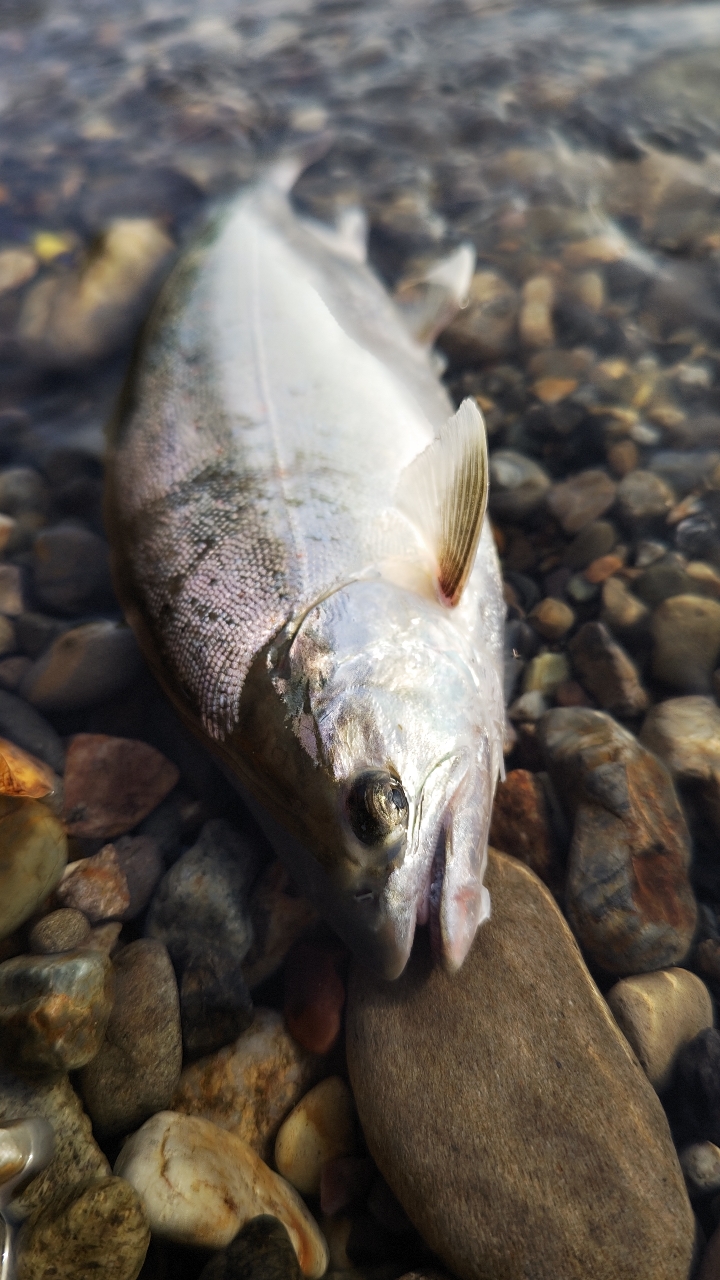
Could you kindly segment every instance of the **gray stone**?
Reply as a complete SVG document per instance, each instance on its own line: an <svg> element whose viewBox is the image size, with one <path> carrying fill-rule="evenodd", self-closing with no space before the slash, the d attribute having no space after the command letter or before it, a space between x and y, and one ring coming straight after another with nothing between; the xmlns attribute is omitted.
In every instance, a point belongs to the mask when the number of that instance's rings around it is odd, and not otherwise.
<svg viewBox="0 0 720 1280"><path fill-rule="evenodd" d="M46 512L48 510L50 494L47 484L38 472L28 467L19 466L0 469L0 512L14 517L28 511Z"/></svg>
<svg viewBox="0 0 720 1280"><path fill-rule="evenodd" d="M658 475L646 470L637 469L628 473L620 482L617 489L617 502L620 515L627 526L635 533L646 531L665 518L675 503L675 494L668 484Z"/></svg>
<svg viewBox="0 0 720 1280"><path fill-rule="evenodd" d="M124 921L134 920L145 909L164 870L164 866L157 841L148 835L122 836L114 842L116 861L125 878L130 898L129 904L121 916Z"/></svg>
<svg viewBox="0 0 720 1280"><path fill-rule="evenodd" d="M317 909L299 892L283 864L276 860L269 865L259 878L251 894L249 907L253 931L253 943L243 962L242 972L249 990L258 985L278 969L293 945L318 919Z"/></svg>
<svg viewBox="0 0 720 1280"><path fill-rule="evenodd" d="M52 1163L23 1189L13 1202L13 1211L26 1216L38 1207L48 1204L56 1194L91 1177L106 1177L110 1172L109 1164L92 1137L91 1123L66 1075L52 1083L29 1083L8 1072L0 1071L0 1122L12 1119L24 1119L39 1116L48 1120L53 1128L55 1139L55 1151Z"/></svg>
<svg viewBox="0 0 720 1280"><path fill-rule="evenodd" d="M583 685L602 708L618 716L630 717L638 715L648 707L648 696L641 684L636 666L619 644L615 641L602 623L590 622L584 624L570 642L568 648L574 666Z"/></svg>
<svg viewBox="0 0 720 1280"><path fill-rule="evenodd" d="M141 669L142 660L133 632L127 627L111 621L102 620L81 625L58 636L25 676L21 688L22 697L43 711L68 711L88 707L117 695L133 681Z"/></svg>
<svg viewBox="0 0 720 1280"><path fill-rule="evenodd" d="M49 1077L85 1066L98 1052L112 1007L113 995L112 965L101 952L82 949L61 954L17 956L0 964L0 1057L4 1066L28 1078Z"/></svg>
<svg viewBox="0 0 720 1280"><path fill-rule="evenodd" d="M65 753L59 736L43 717L20 697L0 689L0 736L5 737L33 755L46 762L59 775L64 772Z"/></svg>
<svg viewBox="0 0 720 1280"><path fill-rule="evenodd" d="M0 939L7 937L35 913L59 882L67 861L67 840L63 828L45 805L37 800L0 796Z"/></svg>
<svg viewBox="0 0 720 1280"><path fill-rule="evenodd" d="M704 1141L691 1144L680 1151L679 1156L680 1163L691 1198L717 1193L720 1189L720 1149L712 1142Z"/></svg>
<svg viewBox="0 0 720 1280"><path fill-rule="evenodd" d="M61 908L41 918L33 927L29 936L29 946L32 953L39 954L50 954L73 950L83 945L90 937L91 929L88 919L81 911L69 908Z"/></svg>
<svg viewBox="0 0 720 1280"><path fill-rule="evenodd" d="M30 659L20 655L0 659L0 688L13 692L17 690L32 664Z"/></svg>
<svg viewBox="0 0 720 1280"><path fill-rule="evenodd" d="M490 457L490 483L489 508L495 518L521 521L535 513L542 504L550 488L551 481L546 472L533 460L513 450L495 450Z"/></svg>
<svg viewBox="0 0 720 1280"><path fill-rule="evenodd" d="M623 977L680 963L687 953L695 930L697 908L689 882L690 838L670 775L664 765L606 713L585 708L555 708L539 722L538 736L546 765L558 795L573 822L566 888L566 907L571 926L588 956L601 970Z"/></svg>
<svg viewBox="0 0 720 1280"><path fill-rule="evenodd" d="M679 497L683 497L704 483L706 479L720 463L720 452L713 450L694 450L690 452L674 450L661 450L655 453L650 462L649 469L664 480Z"/></svg>
<svg viewBox="0 0 720 1280"><path fill-rule="evenodd" d="M650 624L653 641L652 670L656 680L686 694L710 692L712 674L720 655L720 602L691 595L678 595L662 602L654 611Z"/></svg>
<svg viewBox="0 0 720 1280"><path fill-rule="evenodd" d="M616 486L606 472L599 469L591 469L582 472L554 485L548 496L547 503L549 509L567 534L575 534L602 515L612 506L615 500Z"/></svg>
<svg viewBox="0 0 720 1280"><path fill-rule="evenodd" d="M634 585L635 592L647 606L654 607L670 597L685 593L698 594L695 583L686 570L684 561L675 553L669 553L654 563L637 579Z"/></svg>
<svg viewBox="0 0 720 1280"><path fill-rule="evenodd" d="M41 531L34 540L32 559L33 584L36 597L41 605L59 613L73 615L105 606L113 600L109 566L109 551L106 541L80 524L66 522Z"/></svg>
<svg viewBox="0 0 720 1280"><path fill-rule="evenodd" d="M567 548L564 554L564 562L570 569L581 570L585 568L594 560L611 552L617 543L617 533L614 525L607 521L598 520L586 525L577 535Z"/></svg>
<svg viewBox="0 0 720 1280"><path fill-rule="evenodd" d="M662 1107L595 988L549 891L521 864L491 850L487 878L494 909L460 971L450 976L433 963L423 939L419 939L404 973L394 982L384 982L355 964L349 988L347 1048L351 1083L366 1141L382 1173L428 1244L460 1280L501 1276L506 1280L619 1280L687 1280L693 1248L694 1221ZM598 1205L602 1205L602 1229L598 1230Z"/></svg>
<svg viewBox="0 0 720 1280"><path fill-rule="evenodd" d="M102 1043L96 1056L80 1073L80 1087L97 1133L105 1137L126 1133L138 1127L151 1115L168 1107L179 1080L182 1063L182 1050L177 983L167 950L160 942L150 939L140 939L122 948L114 961L115 1001Z"/></svg>
<svg viewBox="0 0 720 1280"><path fill-rule="evenodd" d="M18 1280L87 1280L100 1276L105 1280L136 1280L145 1258L150 1240L150 1230L140 1197L131 1185L122 1178L109 1176L101 1179L91 1179L61 1191L47 1204L37 1209L23 1225L18 1237Z"/></svg>

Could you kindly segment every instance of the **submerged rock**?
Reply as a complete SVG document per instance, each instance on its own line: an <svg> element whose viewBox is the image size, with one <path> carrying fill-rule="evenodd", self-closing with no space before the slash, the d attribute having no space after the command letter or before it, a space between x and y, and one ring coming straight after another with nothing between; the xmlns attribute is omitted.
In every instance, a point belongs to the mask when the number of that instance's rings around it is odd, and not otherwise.
<svg viewBox="0 0 720 1280"><path fill-rule="evenodd" d="M153 747L142 741L99 734L78 733L71 738L66 760L64 818L69 832L73 835L111 839L130 830L146 817L175 786L179 778L178 768Z"/></svg>
<svg viewBox="0 0 720 1280"><path fill-rule="evenodd" d="M672 968L620 980L608 993L607 1000L617 1022L637 1056L654 1088L660 1093L669 1085L677 1056L681 1048L703 1030L713 1026L713 1003L705 984L694 974L682 968Z"/></svg>
<svg viewBox="0 0 720 1280"><path fill-rule="evenodd" d="M127 1181L115 1176L85 1182L60 1192L46 1205L36 1210L24 1224L18 1238L18 1280L86 1280L93 1280L100 1274L104 1280L136 1280L145 1258L150 1239L149 1227L139 1196Z"/></svg>
<svg viewBox="0 0 720 1280"><path fill-rule="evenodd" d="M201 1272L200 1280L301 1280L302 1273L286 1229L280 1220L268 1215L261 1215L254 1218L243 1227L226 1250L220 1251Z"/></svg>
<svg viewBox="0 0 720 1280"><path fill-rule="evenodd" d="M0 1058L6 1067L30 1078L55 1075L85 1066L98 1052L112 1007L113 993L112 967L108 958L98 952L84 949L57 955L19 955L0 964Z"/></svg>
<svg viewBox="0 0 720 1280"><path fill-rule="evenodd" d="M352 1096L345 1082L339 1076L331 1076L322 1081L307 1093L285 1119L278 1133L275 1145L275 1164L280 1174L305 1196L320 1194L322 1166L331 1160L353 1155L355 1147L355 1114Z"/></svg>
<svg viewBox="0 0 720 1280"><path fill-rule="evenodd" d="M657 680L681 692L701 694L710 691L712 674L720 655L720 605L717 601L688 594L678 594L664 600L656 609L649 623L653 640L652 671Z"/></svg>
<svg viewBox="0 0 720 1280"><path fill-rule="evenodd" d="M67 630L55 640L24 676L21 687L22 695L33 705L44 711L65 711L88 707L115 696L130 684L141 670L141 657L134 635L129 628L108 620L100 620Z"/></svg>
<svg viewBox="0 0 720 1280"><path fill-rule="evenodd" d="M67 861L67 840L62 826L45 805L36 800L0 795L0 939L8 936L34 913L59 882Z"/></svg>
<svg viewBox="0 0 720 1280"><path fill-rule="evenodd" d="M644 711L648 705L648 695L641 685L637 668L624 650L611 636L604 625L599 622L588 622L583 625L569 644L568 649L583 686L592 694L602 708L622 717L633 717Z"/></svg>
<svg viewBox="0 0 720 1280"><path fill-rule="evenodd" d="M351 1081L365 1137L379 1168L426 1241L461 1280L501 1276L506 1280L619 1280L687 1280L693 1250L694 1220L662 1107L585 968L573 938L546 888L522 865L491 850L487 878L494 909L459 973L449 976L435 965L421 940L399 980L387 983L355 965L350 988L348 1014L348 1058Z"/></svg>

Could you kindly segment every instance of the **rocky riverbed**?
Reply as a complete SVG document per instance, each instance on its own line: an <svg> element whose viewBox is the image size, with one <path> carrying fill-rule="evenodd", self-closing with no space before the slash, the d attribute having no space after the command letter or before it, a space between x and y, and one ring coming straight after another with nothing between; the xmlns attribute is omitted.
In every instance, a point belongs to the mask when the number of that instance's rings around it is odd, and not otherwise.
<svg viewBox="0 0 720 1280"><path fill-rule="evenodd" d="M20 1279L271 1280L327 1275L334 1280L719 1280L720 1251L720 767L720 5L607 5L289 0L187 2L10 0L0 14L0 1204L8 1187ZM494 913L456 977L431 970L421 935L403 979L384 985L362 972L296 889L213 762L192 742L147 671L114 600L102 516L103 429L127 369L134 339L160 280L209 207L280 154L329 129L333 141L297 186L299 207L325 221L360 203L370 219L370 260L406 303L422 268L466 239L478 249L470 302L438 339L452 396L475 395L488 423L491 475L490 511L507 597L507 775L496 796L488 876ZM2 1125L44 1116L56 1135L53 1161L23 1185L23 1131Z"/></svg>

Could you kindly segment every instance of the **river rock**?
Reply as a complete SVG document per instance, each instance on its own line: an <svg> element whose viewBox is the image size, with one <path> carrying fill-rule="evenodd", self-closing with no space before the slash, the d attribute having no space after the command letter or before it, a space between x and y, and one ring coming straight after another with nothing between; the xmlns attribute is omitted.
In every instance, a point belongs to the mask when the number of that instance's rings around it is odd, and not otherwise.
<svg viewBox="0 0 720 1280"><path fill-rule="evenodd" d="M68 830L72 835L110 839L125 833L142 821L178 783L179 769L147 742L98 734L80 733L71 738L66 759L64 819Z"/></svg>
<svg viewBox="0 0 720 1280"><path fill-rule="evenodd" d="M40 605L54 612L73 616L97 608L102 608L113 601L109 564L109 549L105 540L84 526L69 522L65 522L40 531L33 542L32 567L34 593Z"/></svg>
<svg viewBox="0 0 720 1280"><path fill-rule="evenodd" d="M468 293L468 305L459 311L440 336L440 345L454 360L471 361L496 359L512 350L515 344L515 334L518 311L518 298L516 290L496 272L486 269L475 272Z"/></svg>
<svg viewBox="0 0 720 1280"><path fill-rule="evenodd" d="M327 1162L342 1156L353 1156L355 1149L355 1111L352 1096L345 1082L337 1075L325 1079L308 1092L293 1109L281 1126L275 1142L275 1165L279 1173L284 1177L304 1196L320 1194L322 1166Z"/></svg>
<svg viewBox="0 0 720 1280"><path fill-rule="evenodd" d="M251 1002L240 967L252 943L252 927L248 911L249 891L258 868L258 852L253 843L220 818L205 824L195 845L180 857L159 883L146 920L146 934L164 942L180 975L181 1012L186 1053L195 1058L229 1044L251 1021Z"/></svg>
<svg viewBox="0 0 720 1280"><path fill-rule="evenodd" d="M615 500L616 486L606 472L598 469L592 469L580 473L554 485L548 496L547 503L549 509L559 522L565 533L575 534L605 513Z"/></svg>
<svg viewBox="0 0 720 1280"><path fill-rule="evenodd" d="M602 622L586 622L567 645L573 664L583 685L602 708L620 717L636 717L647 708L649 699L640 682L638 670L623 648L612 637Z"/></svg>
<svg viewBox="0 0 720 1280"><path fill-rule="evenodd" d="M286 1227L276 1218L265 1214L252 1219L245 1225L226 1249L218 1253L206 1266L200 1274L200 1280L301 1280L302 1273Z"/></svg>
<svg viewBox="0 0 720 1280"><path fill-rule="evenodd" d="M550 597L546 597L533 608L528 616L530 621L539 634L549 641L556 641L562 638L573 626L575 622L575 613L561 600Z"/></svg>
<svg viewBox="0 0 720 1280"><path fill-rule="evenodd" d="M489 466L490 480L489 507L493 517L502 520L523 521L534 514L542 505L550 488L550 478L539 464L522 454L511 449L499 449L490 454Z"/></svg>
<svg viewBox="0 0 720 1280"><path fill-rule="evenodd" d="M10 935L35 912L59 882L67 861L67 840L62 826L45 805L37 800L0 796L0 939Z"/></svg>
<svg viewBox="0 0 720 1280"><path fill-rule="evenodd" d="M621 634L632 631L640 626L649 615L647 605L637 598L620 579L611 577L602 586L601 622L615 632Z"/></svg>
<svg viewBox="0 0 720 1280"><path fill-rule="evenodd" d="M294 1039L307 1051L316 1054L326 1054L340 1035L343 1006L345 1002L345 987L337 969L345 954L342 944L324 946L310 942L298 942L290 954L285 971L285 988L284 1011L287 1027Z"/></svg>
<svg viewBox="0 0 720 1280"><path fill-rule="evenodd" d="M39 955L58 953L74 950L89 940L91 929L87 918L81 911L67 908L60 908L37 921L30 932L28 940L30 951Z"/></svg>
<svg viewBox="0 0 720 1280"><path fill-rule="evenodd" d="M203 1060L185 1067L172 1102L172 1110L211 1120L223 1128L238 1135L267 1160L271 1159L276 1134L283 1119L317 1079L322 1065L321 1059L304 1051L288 1033L281 1016L275 1010L256 1008L251 1025L235 1042Z"/></svg>
<svg viewBox="0 0 720 1280"><path fill-rule="evenodd" d="M720 602L687 594L681 594L665 600L654 610L650 624L653 641L652 671L657 680L679 691L687 693L709 693L711 686L711 676L720 655Z"/></svg>
<svg viewBox="0 0 720 1280"><path fill-rule="evenodd" d="M165 1111L153 1116L124 1145L115 1166L115 1173L127 1179L139 1192L153 1232L179 1243L218 1249L226 1248L244 1225L259 1214L271 1214L286 1226L303 1274L312 1278L323 1276L328 1262L326 1244L315 1222L295 1190L262 1162L252 1148L235 1135L208 1121Z"/></svg>
<svg viewBox="0 0 720 1280"><path fill-rule="evenodd" d="M113 842L117 863L125 879L129 895L129 903L122 916L123 921L133 921L147 906L154 890L163 873L164 865L158 843L151 835L122 836Z"/></svg>
<svg viewBox="0 0 720 1280"><path fill-rule="evenodd" d="M659 522L663 521L675 502L675 494L668 484L659 476L650 471L639 469L635 469L627 474L620 482L617 488L617 496L618 510L623 521L635 534L645 532Z"/></svg>
<svg viewBox="0 0 720 1280"><path fill-rule="evenodd" d="M93 925L105 920L122 917L129 906L130 894L126 878L118 862L114 845L108 844L90 858L79 859L69 864L56 891L56 899L62 906L83 912Z"/></svg>
<svg viewBox="0 0 720 1280"><path fill-rule="evenodd" d="M54 1156L48 1167L32 1179L13 1201L13 1211L25 1217L38 1207L48 1204L56 1194L89 1178L105 1177L111 1172L107 1160L93 1139L90 1120L83 1110L79 1099L66 1075L51 1083L30 1083L0 1069L0 1122L13 1119L27 1119L37 1116L47 1119L53 1128L55 1140Z"/></svg>
<svg viewBox="0 0 720 1280"><path fill-rule="evenodd" d="M720 1030L709 1028L702 1031L680 1049L677 1058L674 1085L674 1126L678 1143L681 1147L688 1143L709 1141L720 1147Z"/></svg>
<svg viewBox="0 0 720 1280"><path fill-rule="evenodd" d="M31 660L21 655L14 655L0 660L0 688L13 692L17 690L32 664Z"/></svg>
<svg viewBox="0 0 720 1280"><path fill-rule="evenodd" d="M281 862L273 861L261 875L250 896L249 910L252 927L253 940L242 966L243 977L249 989L258 985L278 969L292 946L318 919L317 911L309 901L299 893L289 873Z"/></svg>
<svg viewBox="0 0 720 1280"><path fill-rule="evenodd" d="M112 967L108 958L96 951L83 949L58 955L19 955L0 964L0 1057L7 1068L30 1078L55 1075L84 1066L98 1053L112 1007L113 993Z"/></svg>
<svg viewBox="0 0 720 1280"><path fill-rule="evenodd" d="M61 620L36 611L26 611L18 616L15 621L15 626L19 647L22 653L33 659L37 658L51 646L58 636L71 627L72 623L67 620Z"/></svg>
<svg viewBox="0 0 720 1280"><path fill-rule="evenodd" d="M28 752L46 762L58 774L63 774L65 762L65 754L60 737L38 712L19 697L9 692L0 691L0 734L9 739Z"/></svg>
<svg viewBox="0 0 720 1280"><path fill-rule="evenodd" d="M717 1193L720 1189L720 1148L708 1141L689 1144L679 1154L680 1163L691 1198Z"/></svg>
<svg viewBox="0 0 720 1280"><path fill-rule="evenodd" d="M669 772L662 763L607 714L585 708L555 708L538 725L539 742L554 786L573 823L565 901L571 926L592 962L608 973L625 976L680 963L690 947L698 912L688 878L690 839Z"/></svg>
<svg viewBox="0 0 720 1280"><path fill-rule="evenodd" d="M57 638L26 674L21 687L22 696L41 710L54 712L81 709L115 696L128 686L140 671L142 662L133 631L113 621L101 620L67 630Z"/></svg>
<svg viewBox="0 0 720 1280"><path fill-rule="evenodd" d="M523 678L523 692L528 693L536 691L551 698L559 685L564 683L570 678L570 667L567 657L562 653L545 652L533 657L526 666Z"/></svg>
<svg viewBox="0 0 720 1280"><path fill-rule="evenodd" d="M644 746L662 760L681 789L691 791L701 806L706 819L720 832L720 710L712 698L697 695L667 699L657 704L648 712L642 727L640 739Z"/></svg>
<svg viewBox="0 0 720 1280"><path fill-rule="evenodd" d="M347 1051L351 1082L365 1137L378 1166L425 1240L460 1280L501 1276L506 1280L614 1280L623 1275L639 1280L686 1280L693 1251L694 1220L662 1107L588 974L575 943L549 892L527 868L491 850L487 875L493 910L459 973L450 976L432 962L425 939L420 937L402 976L391 984L354 965L349 995Z"/></svg>
<svg viewBox="0 0 720 1280"><path fill-rule="evenodd" d="M0 615L13 618L21 614L25 610L22 576L18 566L9 564L0 564Z"/></svg>
<svg viewBox="0 0 720 1280"><path fill-rule="evenodd" d="M177 983L167 949L157 940L140 939L122 948L114 961L115 1003L98 1053L80 1074L80 1087L96 1131L105 1137L126 1133L144 1122L152 1114L168 1107L179 1080L182 1064L182 1047Z"/></svg>
<svg viewBox="0 0 720 1280"><path fill-rule="evenodd" d="M681 1047L701 1031L713 1025L713 1004L709 991L699 977L684 969L675 967L624 979L614 985L606 998L617 1023L635 1052L653 1087L659 1092L666 1089L671 1080L676 1058Z"/></svg>
<svg viewBox="0 0 720 1280"><path fill-rule="evenodd" d="M527 865L551 888L559 886L561 869L559 856L549 816L546 792L539 774L523 769L509 771L504 780L498 783L494 799L489 840L494 847L518 859Z"/></svg>
<svg viewBox="0 0 720 1280"><path fill-rule="evenodd" d="M55 812L61 807L61 796L62 784L52 770L43 762L7 739L0 738L0 794L5 795L41 799Z"/></svg>
<svg viewBox="0 0 720 1280"><path fill-rule="evenodd" d="M104 1280L136 1280L145 1258L150 1239L149 1227L139 1196L126 1180L111 1176L84 1182L60 1192L47 1204L36 1210L23 1225L17 1241L18 1263L18 1280L46 1280L50 1275L55 1280L94 1280L100 1274Z"/></svg>
<svg viewBox="0 0 720 1280"><path fill-rule="evenodd" d="M611 552L617 543L617 532L613 524L607 521L598 520L586 525L576 536L564 552L563 561L565 565L574 570L583 570L592 562L599 557Z"/></svg>

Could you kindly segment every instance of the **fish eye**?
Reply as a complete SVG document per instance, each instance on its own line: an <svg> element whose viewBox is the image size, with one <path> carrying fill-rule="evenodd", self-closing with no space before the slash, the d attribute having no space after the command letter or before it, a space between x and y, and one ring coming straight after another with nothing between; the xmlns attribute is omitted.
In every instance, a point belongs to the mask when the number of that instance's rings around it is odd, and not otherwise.
<svg viewBox="0 0 720 1280"><path fill-rule="evenodd" d="M394 843L406 833L408 820L408 802L400 780L384 770L368 770L359 775L353 782L347 796L347 810L350 826L355 836L363 845L374 846Z"/></svg>

